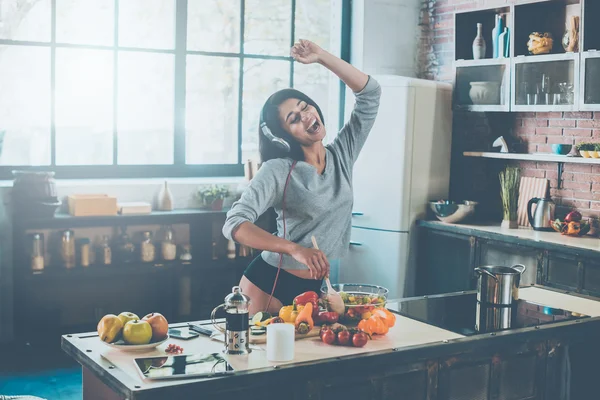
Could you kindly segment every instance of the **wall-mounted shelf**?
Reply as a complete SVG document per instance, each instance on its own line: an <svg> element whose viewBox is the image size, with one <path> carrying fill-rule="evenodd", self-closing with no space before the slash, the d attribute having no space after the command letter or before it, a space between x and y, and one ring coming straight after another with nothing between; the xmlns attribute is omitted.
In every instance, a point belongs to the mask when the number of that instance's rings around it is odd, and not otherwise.
<svg viewBox="0 0 600 400"><path fill-rule="evenodd" d="M572 157L560 155L538 153L538 154L506 153L484 152L464 152L463 155L467 157L474 157L511 160L529 161L540 162L556 162L558 168L557 187L559 190L562 186L562 175L564 163L589 164L600 164L600 159L594 158Z"/></svg>

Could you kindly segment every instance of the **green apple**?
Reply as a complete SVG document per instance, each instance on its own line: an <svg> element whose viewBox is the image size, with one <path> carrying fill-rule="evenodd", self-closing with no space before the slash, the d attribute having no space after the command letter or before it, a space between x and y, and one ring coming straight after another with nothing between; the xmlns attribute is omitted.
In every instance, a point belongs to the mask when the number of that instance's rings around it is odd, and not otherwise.
<svg viewBox="0 0 600 400"><path fill-rule="evenodd" d="M140 320L140 318L135 314L131 312L123 312L119 314L118 317L121 321L123 325L124 327L126 323L133 320Z"/></svg>
<svg viewBox="0 0 600 400"><path fill-rule="evenodd" d="M151 341L152 335L152 327L148 322L144 321L137 320L133 320L126 323L123 329L123 337L124 341L128 344L137 345L147 344Z"/></svg>

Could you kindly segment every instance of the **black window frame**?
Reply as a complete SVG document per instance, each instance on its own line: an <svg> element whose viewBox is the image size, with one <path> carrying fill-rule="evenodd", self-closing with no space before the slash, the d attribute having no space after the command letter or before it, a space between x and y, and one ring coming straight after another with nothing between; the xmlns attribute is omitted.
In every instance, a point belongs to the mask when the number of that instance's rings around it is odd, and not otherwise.
<svg viewBox="0 0 600 400"><path fill-rule="evenodd" d="M236 53L226 53L188 50L186 41L188 0L176 0L175 48L171 50L136 48L118 46L118 0L114 0L115 12L114 42L112 46L87 45L56 43L56 0L51 0L51 42L37 42L0 39L0 45L18 45L50 48L51 78L51 108L50 141L51 163L47 166L26 166L22 165L0 166L0 180L8 180L13 178L12 171L53 171L57 179L100 179L133 178L230 177L244 176L244 165L242 161L242 117L243 73L244 59L284 60L290 62L290 83L293 87L295 61L290 57L249 54L244 54L245 0L240 1L241 12L240 19L240 51ZM56 165L55 97L56 48L100 49L114 51L114 85L117 80L118 55L119 51L131 51L175 54L174 149L173 165L118 165L117 120L113 120L113 165ZM238 104L238 159L236 164L203 164L191 165L185 163L185 130L186 58L188 54L228 57L234 57L240 60ZM342 5L341 16L341 58L350 62L351 0L341 0ZM345 85L340 81L340 97L339 128L343 125L344 119ZM290 0L292 4L291 27L291 47L295 41L295 22L296 0ZM115 115L117 104L117 90L115 90L113 104Z"/></svg>

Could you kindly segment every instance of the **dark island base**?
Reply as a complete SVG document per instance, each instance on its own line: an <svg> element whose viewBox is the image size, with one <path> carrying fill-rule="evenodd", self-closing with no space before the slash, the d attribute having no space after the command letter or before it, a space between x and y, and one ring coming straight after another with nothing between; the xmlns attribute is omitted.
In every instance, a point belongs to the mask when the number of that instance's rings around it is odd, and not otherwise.
<svg viewBox="0 0 600 400"><path fill-rule="evenodd" d="M172 385L146 390L120 391L108 375L83 368L84 399L247 399L321 399L325 400L372 399L450 400L457 399L508 399L515 400L536 399L561 400L565 399L578 400L598 398L598 362L600 355L600 319L593 318L585 321L568 323L548 329L544 327L520 333L484 335L443 343L403 348L394 351L333 359L281 368L266 372L250 373L204 381L196 385L178 385L183 381L172 381ZM63 341L63 348L69 354L72 349Z"/></svg>

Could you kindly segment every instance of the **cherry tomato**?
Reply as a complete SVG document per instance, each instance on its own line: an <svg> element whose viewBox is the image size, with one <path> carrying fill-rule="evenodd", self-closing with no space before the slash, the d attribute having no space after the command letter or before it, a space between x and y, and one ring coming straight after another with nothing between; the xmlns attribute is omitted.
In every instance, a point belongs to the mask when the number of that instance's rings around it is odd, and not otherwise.
<svg viewBox="0 0 600 400"><path fill-rule="evenodd" d="M328 331L332 330L327 326L326 325L322 327L320 331L320 336L321 340L323 338L323 334L327 331Z"/></svg>
<svg viewBox="0 0 600 400"><path fill-rule="evenodd" d="M339 332L337 336L338 342L341 345L347 345L350 343L351 337L350 339L350 334L348 331L344 330L344 331Z"/></svg>
<svg viewBox="0 0 600 400"><path fill-rule="evenodd" d="M353 335L352 339L352 343L354 347L362 347L367 343L368 339L368 337L366 333L362 332L358 332Z"/></svg>
<svg viewBox="0 0 600 400"><path fill-rule="evenodd" d="M332 345L333 344L335 344L336 338L336 334L332 330L328 329L322 333L321 338L324 343Z"/></svg>

